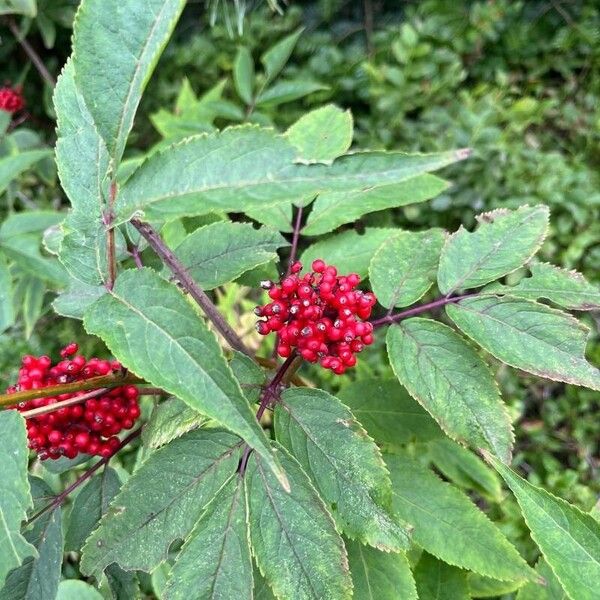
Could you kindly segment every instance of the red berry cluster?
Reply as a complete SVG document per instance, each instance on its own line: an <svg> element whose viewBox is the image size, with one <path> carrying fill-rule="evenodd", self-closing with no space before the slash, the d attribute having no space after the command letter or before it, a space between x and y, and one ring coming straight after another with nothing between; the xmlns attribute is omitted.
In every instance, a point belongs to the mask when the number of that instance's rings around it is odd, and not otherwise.
<svg viewBox="0 0 600 600"><path fill-rule="evenodd" d="M0 90L0 109L11 113L15 113L24 108L25 103L19 87L12 88L10 87L2 87Z"/></svg>
<svg viewBox="0 0 600 600"><path fill-rule="evenodd" d="M41 459L57 459L63 455L71 459L82 453L106 457L110 457L121 443L117 435L123 430L132 428L140 413L138 402L138 389L134 386L128 385L114 388L100 396L27 419L27 430L30 448L34 449ZM88 379L97 376L104 376L122 369L119 361L110 361L93 358L89 359L77 354L78 344L70 343L61 352L62 360L53 366L49 356L34 357L29 355L23 357L17 384L8 388L7 393L14 393L22 390L41 389L50 386ZM17 410L24 411L53 404L90 393L85 391L49 396L18 404Z"/></svg>
<svg viewBox="0 0 600 600"><path fill-rule="evenodd" d="M312 264L313 271L301 276L302 265L299 261L292 265L290 274L282 279L278 285L268 281L262 283L262 287L267 289L272 302L255 308L256 316L267 318L257 323L257 330L262 336L276 331L278 335L277 353L282 357L289 357L295 348L306 361L316 362L338 374L344 373L346 369L356 364L356 354L373 342L373 325L367 321L376 302L374 294L356 289L361 278L355 273L339 277L335 266L327 266L323 260L315 260Z"/></svg>

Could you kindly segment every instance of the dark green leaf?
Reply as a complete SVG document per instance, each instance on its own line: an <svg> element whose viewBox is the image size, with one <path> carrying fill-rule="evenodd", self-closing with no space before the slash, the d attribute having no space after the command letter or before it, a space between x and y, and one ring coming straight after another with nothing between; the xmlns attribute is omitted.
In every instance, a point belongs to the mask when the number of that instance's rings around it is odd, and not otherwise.
<svg viewBox="0 0 600 600"><path fill-rule="evenodd" d="M25 337L29 339L37 322L42 313L44 296L46 289L45 283L41 280L35 277L26 277L22 308L22 315L25 327Z"/></svg>
<svg viewBox="0 0 600 600"><path fill-rule="evenodd" d="M303 32L305 28L299 28L293 33L285 37L264 53L261 57L261 62L265 68L266 81L272 81L280 72L286 64L294 49L300 36Z"/></svg>
<svg viewBox="0 0 600 600"><path fill-rule="evenodd" d="M23 172L39 161L51 155L51 150L42 149L40 150L29 150L0 158L0 195L4 192L11 181L17 177Z"/></svg>
<svg viewBox="0 0 600 600"><path fill-rule="evenodd" d="M523 581L502 581L474 573L469 573L467 579L470 595L474 598L496 598L504 596L508 594L512 594L524 585Z"/></svg>
<svg viewBox="0 0 600 600"><path fill-rule="evenodd" d="M414 572L419 600L469 600L468 588L466 574L464 571L438 560L434 557L425 553L421 558Z"/></svg>
<svg viewBox="0 0 600 600"><path fill-rule="evenodd" d="M253 97L254 75L254 65L252 57L248 49L240 45L237 52L233 67L233 81L237 92L241 99L249 106L252 102Z"/></svg>
<svg viewBox="0 0 600 600"><path fill-rule="evenodd" d="M7 262L3 255L0 252L0 333L4 332L9 327L14 323L15 316L13 308L13 292L12 277L11 277Z"/></svg>

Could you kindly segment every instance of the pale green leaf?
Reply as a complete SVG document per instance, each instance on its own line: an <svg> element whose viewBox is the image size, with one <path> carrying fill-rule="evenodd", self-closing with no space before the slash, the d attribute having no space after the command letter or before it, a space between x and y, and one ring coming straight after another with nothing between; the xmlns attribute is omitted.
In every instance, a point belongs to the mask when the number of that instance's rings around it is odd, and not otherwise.
<svg viewBox="0 0 600 600"><path fill-rule="evenodd" d="M127 368L150 383L175 395L206 416L214 419L242 437L254 448L264 456L272 468L277 471L284 482L285 478L272 455L265 435L231 371L213 333L208 330L192 306L174 285L168 283L152 270L146 268L126 271L120 274L112 291L98 300L86 313L84 323L87 330L103 339L115 357Z"/></svg>
<svg viewBox="0 0 600 600"><path fill-rule="evenodd" d="M242 100L248 105L252 104L254 81L254 63L250 52L245 46L239 46L233 65L233 80L236 91Z"/></svg>
<svg viewBox="0 0 600 600"><path fill-rule="evenodd" d="M407 559L404 553L387 553L361 544L355 541L346 541L349 562L354 588L354 598L364 600L417 600L417 596L414 579Z"/></svg>
<svg viewBox="0 0 600 600"><path fill-rule="evenodd" d="M290 57L296 45L299 38L303 32L305 28L299 28L294 32L281 40L264 53L261 57L261 62L265 69L266 82L271 81L278 75L285 65Z"/></svg>
<svg viewBox="0 0 600 600"><path fill-rule="evenodd" d="M380 304L386 307L403 307L414 303L426 293L435 281L439 257L444 241L444 232L439 229L432 229L422 232L413 232L403 231L385 241L374 255L369 268L369 278L374 292Z"/></svg>
<svg viewBox="0 0 600 600"><path fill-rule="evenodd" d="M22 281L24 284L24 289L23 300L21 308L23 321L25 326L25 337L28 339L31 335L36 324L42 313L44 296L46 289L45 283L36 277L25 277Z"/></svg>
<svg viewBox="0 0 600 600"><path fill-rule="evenodd" d="M571 271L546 263L536 263L529 266L532 276L521 279L518 284L513 286L495 285L485 289L496 294L504 294L532 300L545 299L564 308L572 310L595 310L600 309L600 289L586 281L584 277L576 271Z"/></svg>
<svg viewBox="0 0 600 600"><path fill-rule="evenodd" d="M145 446L152 448L158 448L181 436L189 431L198 428L208 420L203 415L178 398L172 397L154 407L154 409L142 432L142 437Z"/></svg>
<svg viewBox="0 0 600 600"><path fill-rule="evenodd" d="M408 531L394 518L391 508L391 483L384 463L378 448L355 419L349 409L333 396L322 390L306 388L296 388L285 391L275 410L275 430L277 439L292 453L312 479L321 496L328 506L340 530L350 537L386 551L408 549Z"/></svg>
<svg viewBox="0 0 600 600"><path fill-rule="evenodd" d="M68 527L65 540L65 547L66 551L80 552L86 540L98 524L101 518L106 512L110 503L122 486L116 471L110 468L104 468L99 474L91 479L81 490L75 499L70 514Z"/></svg>
<svg viewBox="0 0 600 600"><path fill-rule="evenodd" d="M0 0L0 15L9 14L21 14L28 17L35 17L37 13L37 0Z"/></svg>
<svg viewBox="0 0 600 600"><path fill-rule="evenodd" d="M517 269L530 259L540 247L548 231L549 219L549 209L542 205L532 207L523 206L513 211L501 209L479 215L479 225L475 232L469 232L462 228L448 238L441 255L438 276L438 287L443 294L448 294L458 289L475 288L497 279Z"/></svg>
<svg viewBox="0 0 600 600"><path fill-rule="evenodd" d="M444 324L429 319L412 318L404 320L389 328L387 339L388 352L391 365L400 382L408 391L434 418L448 435L454 439L479 447L489 448L506 462L510 460L513 438L512 428L506 409L501 400L498 388L488 367L469 343Z"/></svg>
<svg viewBox="0 0 600 600"><path fill-rule="evenodd" d="M56 596L56 600L104 600L103 596L93 587L84 581L71 579L60 582L58 589L58 595Z"/></svg>
<svg viewBox="0 0 600 600"><path fill-rule="evenodd" d="M348 192L375 185L401 182L425 170L433 170L462 159L466 154L460 150L437 154L405 154L397 152L365 152L342 156L330 166L293 164L297 151L285 136L256 126L244 125L213 134L194 136L149 157L123 186L117 199L116 209L118 222L127 221L134 214L143 213L148 220L171 220L182 216L203 214L215 210L243 212L251 209L313 197L320 193L332 191Z"/></svg>
<svg viewBox="0 0 600 600"><path fill-rule="evenodd" d="M528 583L519 589L517 596L517 600L570 600L549 565L543 558L540 558L536 565L536 570L543 579L543 583L541 582L536 583L532 582Z"/></svg>
<svg viewBox="0 0 600 600"><path fill-rule="evenodd" d="M289 244L278 231L263 227L256 229L249 223L235 223L223 221L214 223L198 229L186 237L174 252L189 273L203 289L210 290L233 280L249 270L278 258L277 249Z"/></svg>
<svg viewBox="0 0 600 600"><path fill-rule="evenodd" d="M104 142L115 165L119 163L143 91L166 43L185 4L184 0L148 0L141 2L134 0L85 0L78 10L74 25L73 48L76 80L98 131Z"/></svg>
<svg viewBox="0 0 600 600"><path fill-rule="evenodd" d="M68 288L57 296L52 303L52 306L57 313L62 316L78 319L83 319L86 310L97 300L107 292L106 287L86 284L81 281L72 278Z"/></svg>
<svg viewBox="0 0 600 600"><path fill-rule="evenodd" d="M493 295L465 299L454 305L446 307L447 314L464 333L495 357L509 365L545 378L600 390L600 371L586 361L584 354L589 331L587 327L568 314L529 300L507 297L498 297Z"/></svg>
<svg viewBox="0 0 600 600"><path fill-rule="evenodd" d="M563 587L572 600L596 600L598 596L598 583L600 579L600 523L589 514L544 490L529 483L518 475L509 467L501 463L491 456L487 455L492 465L496 468L516 497L531 535Z"/></svg>
<svg viewBox="0 0 600 600"><path fill-rule="evenodd" d="M293 226L292 222L293 216L293 206L291 201L286 203L279 203L272 206L265 206L258 208L245 210L246 215L262 224L275 229L281 232L288 233L293 231Z"/></svg>
<svg viewBox="0 0 600 600"><path fill-rule="evenodd" d="M5 258L0 252L0 333L4 332L9 327L14 323L15 317L13 306L13 289L12 278Z"/></svg>
<svg viewBox="0 0 600 600"><path fill-rule="evenodd" d="M349 407L356 418L365 428L370 436L374 438L376 442L399 445L418 440L423 441L445 437L437 424L431 417L408 393L396 380L378 379L359 379L343 387L338 396L341 401Z"/></svg>
<svg viewBox="0 0 600 600"><path fill-rule="evenodd" d="M126 482L111 504L100 525L87 540L82 553L81 567L82 573L98 575L109 565L115 562L125 570L139 569L149 572L167 557L168 548L175 539L184 538L189 534L206 505L236 470L241 454L241 440L228 432L213 430L207 431L199 430L189 433L154 451Z"/></svg>
<svg viewBox="0 0 600 600"><path fill-rule="evenodd" d="M425 201L438 195L448 187L448 183L440 178L424 172L436 169L440 167L423 165L421 171L415 171L411 177L402 182L368 187L347 192L328 192L321 194L314 204L302 232L305 235L318 235L329 232L346 223L352 222L369 213Z"/></svg>
<svg viewBox="0 0 600 600"><path fill-rule="evenodd" d="M338 600L350 600L352 596L352 587L346 551L342 540L335 528L334 522L317 492L297 461L282 447L276 445L282 463L290 481L290 494L283 490L260 456L252 453L245 476L249 509L250 539L257 564L278 598L301 600L322 600L329 597Z"/></svg>
<svg viewBox="0 0 600 600"><path fill-rule="evenodd" d="M20 531L22 522L26 517L26 511L32 504L29 481L27 476L28 456L27 439L24 418L15 410L0 411L0 454L3 458L0 462L0 586L2 586L9 571L21 565L24 559L30 556L36 556L36 550L23 536Z"/></svg>
<svg viewBox="0 0 600 600"><path fill-rule="evenodd" d="M377 250L390 236L395 234L399 230L392 228L368 228L361 234L353 230L349 230L342 233L330 236L313 244L306 249L301 256L301 261L308 266L317 258L323 259L329 264L335 265L341 274L355 272L362 277L367 276L370 261Z"/></svg>
<svg viewBox="0 0 600 600"><path fill-rule="evenodd" d="M524 581L502 581L474 573L469 573L467 579L470 595L474 598L497 598L515 592L524 585Z"/></svg>
<svg viewBox="0 0 600 600"><path fill-rule="evenodd" d="M64 213L42 210L33 210L25 212L14 213L7 217L0 226L0 241L17 235L41 232L48 228L58 224L64 219Z"/></svg>
<svg viewBox="0 0 600 600"><path fill-rule="evenodd" d="M344 111L332 103L303 115L287 130L286 135L298 152L296 160L304 164L318 163L331 164L333 160L346 153L351 145L353 133L353 120L350 110Z"/></svg>
<svg viewBox="0 0 600 600"><path fill-rule="evenodd" d="M52 154L51 150L45 149L29 150L0 158L0 195L5 191L11 181L19 176L23 172L41 160L48 157Z"/></svg>
<svg viewBox="0 0 600 600"><path fill-rule="evenodd" d="M469 600L467 580L465 572L455 567L438 560L434 557L425 553L419 561L415 569L414 573L419 600Z"/></svg>
<svg viewBox="0 0 600 600"><path fill-rule="evenodd" d="M450 484L442 481L434 473L406 455L385 455L386 462L390 470L393 486L393 506L399 517L414 525L413 540L430 553L450 564L501 580L521 580L533 577L533 572L517 551L483 512L479 510L465 494Z"/></svg>
<svg viewBox="0 0 600 600"><path fill-rule="evenodd" d="M191 598L206 599L229 598L239 600L252 600L253 581L252 566L247 528L247 508L242 477L234 473L232 478L216 495L206 508L178 555L177 559L171 570L164 595L165 600L187 600Z"/></svg>

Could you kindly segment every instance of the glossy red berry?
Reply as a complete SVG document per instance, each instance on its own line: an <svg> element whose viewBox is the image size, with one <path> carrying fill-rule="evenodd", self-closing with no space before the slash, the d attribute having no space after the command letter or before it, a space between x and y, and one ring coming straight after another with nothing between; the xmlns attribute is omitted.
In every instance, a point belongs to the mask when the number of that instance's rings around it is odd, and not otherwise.
<svg viewBox="0 0 600 600"><path fill-rule="evenodd" d="M357 353L373 342L372 325L364 320L369 318L376 300L374 294L357 289L361 277L354 273L338 276L337 269L317 258L312 264L312 271L301 276L302 264L296 261L292 266L289 275L283 278L279 284L269 282L268 293L273 302L255 308L255 314L264 319L257 322L257 330L262 336L275 331L278 335L277 354L287 359L295 350L307 361L316 362L338 374L344 373L346 369L355 366Z"/></svg>
<svg viewBox="0 0 600 600"><path fill-rule="evenodd" d="M15 87L13 88L5 86L5 87L0 88L0 110L3 110L12 114L23 109L25 105L24 99L22 95L20 87Z"/></svg>

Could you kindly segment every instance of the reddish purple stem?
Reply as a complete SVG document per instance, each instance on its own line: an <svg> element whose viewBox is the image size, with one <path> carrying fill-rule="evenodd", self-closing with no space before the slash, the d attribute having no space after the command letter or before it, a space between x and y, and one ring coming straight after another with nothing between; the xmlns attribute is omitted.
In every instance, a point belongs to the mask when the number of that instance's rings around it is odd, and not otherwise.
<svg viewBox="0 0 600 600"><path fill-rule="evenodd" d="M291 251L289 260L288 264L287 273L289 275L291 271L291 267L296 260L297 251L302 219L303 211L303 207L298 207L293 231Z"/></svg>

